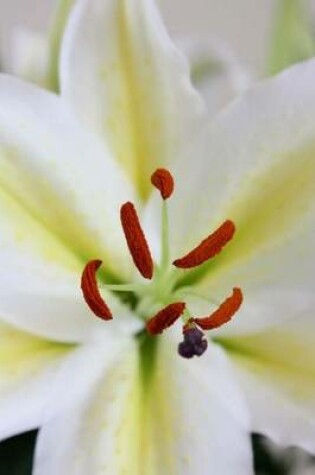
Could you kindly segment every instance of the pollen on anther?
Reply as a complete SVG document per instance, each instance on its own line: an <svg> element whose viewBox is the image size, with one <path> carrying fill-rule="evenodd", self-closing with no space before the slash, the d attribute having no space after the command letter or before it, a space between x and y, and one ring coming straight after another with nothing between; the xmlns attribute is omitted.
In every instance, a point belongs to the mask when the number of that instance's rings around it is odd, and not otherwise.
<svg viewBox="0 0 315 475"><path fill-rule="evenodd" d="M172 175L167 169L163 168L159 168L153 173L151 177L151 181L152 185L156 187L160 192L161 195L164 200L168 199L173 193L174 189L174 180Z"/></svg>
<svg viewBox="0 0 315 475"><path fill-rule="evenodd" d="M96 273L103 261L100 260L90 260L86 265L82 273L81 280L81 287L83 294L84 299L91 310L95 315L104 320L109 320L113 319L111 311L103 299L99 291L97 284L96 277Z"/></svg>
<svg viewBox="0 0 315 475"><path fill-rule="evenodd" d="M126 202L121 208L120 217L121 215L121 221L128 247L134 263L143 277L147 279L152 279L153 273L153 261L148 244L140 224L139 219L135 207L131 202Z"/></svg>
<svg viewBox="0 0 315 475"><path fill-rule="evenodd" d="M207 317L201 318L194 318L193 321L197 325L204 330L211 330L219 327L229 322L231 319L239 309L243 301L243 294L240 288L233 288L233 294L229 297L219 306L217 310Z"/></svg>
<svg viewBox="0 0 315 475"><path fill-rule="evenodd" d="M161 310L147 322L146 327L147 331L152 335L156 335L162 333L166 329L172 325L183 313L185 309L186 305L184 302L176 302L169 305Z"/></svg>
<svg viewBox="0 0 315 475"><path fill-rule="evenodd" d="M174 261L173 265L179 268L187 269L199 266L211 258L215 256L220 253L224 246L233 238L235 231L235 224L230 220L226 220L218 229L211 234L205 239L195 248L190 252L183 257Z"/></svg>

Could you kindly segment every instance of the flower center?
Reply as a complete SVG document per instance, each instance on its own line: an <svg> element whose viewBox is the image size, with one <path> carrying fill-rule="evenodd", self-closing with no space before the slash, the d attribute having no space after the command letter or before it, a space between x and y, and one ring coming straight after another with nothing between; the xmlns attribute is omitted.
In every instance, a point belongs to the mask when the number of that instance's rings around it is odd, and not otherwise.
<svg viewBox="0 0 315 475"><path fill-rule="evenodd" d="M217 328L224 324L228 323L240 307L243 300L242 290L234 287L232 295L219 305L217 309L209 315L204 317L193 317L182 298L184 294L189 293L190 289L175 288L180 273L199 266L215 256L232 240L235 232L235 225L230 219L226 221L191 251L184 256L171 262L169 243L169 224L167 200L172 196L174 189L174 181L170 171L161 168L155 171L151 178L151 183L159 190L162 200L161 235L161 257L159 265L154 265L151 253L134 205L129 202L122 205L120 215L122 226L128 247L134 263L141 275L147 281L137 284L107 285L106 288L114 292L133 292L138 298L138 303L135 311L145 322L146 331L151 335L158 335L171 326L181 317L183 326L183 341L178 344L178 354L185 358L190 358L194 356L200 356L207 350L207 341L203 332ZM96 316L104 320L112 320L113 314L101 295L96 278L97 271L102 264L102 260L92 260L87 263L83 271L81 279L81 287L85 301Z"/></svg>

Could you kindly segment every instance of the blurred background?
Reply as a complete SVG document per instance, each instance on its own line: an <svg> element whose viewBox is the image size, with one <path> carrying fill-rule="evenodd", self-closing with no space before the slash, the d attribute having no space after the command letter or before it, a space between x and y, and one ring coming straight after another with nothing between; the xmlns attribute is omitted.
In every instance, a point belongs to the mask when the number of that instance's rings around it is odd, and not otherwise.
<svg viewBox="0 0 315 475"><path fill-rule="evenodd" d="M171 33L177 36L196 34L201 35L209 35L221 38L232 46L238 57L244 62L252 66L254 70L262 71L265 62L267 39L270 33L272 15L277 2L273 0L159 0L160 6ZM50 15L54 5L54 0L0 0L0 35L1 53L5 54L9 44L10 32L20 26L26 26L43 32L50 22Z"/></svg>

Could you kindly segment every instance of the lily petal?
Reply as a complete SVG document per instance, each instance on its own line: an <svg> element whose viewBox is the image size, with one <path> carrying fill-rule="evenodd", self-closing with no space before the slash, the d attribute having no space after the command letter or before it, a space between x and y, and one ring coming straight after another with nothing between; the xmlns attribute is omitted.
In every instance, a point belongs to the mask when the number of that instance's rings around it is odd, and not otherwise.
<svg viewBox="0 0 315 475"><path fill-rule="evenodd" d="M313 315L308 317L298 317L290 322L264 332L241 337L225 338L220 341L229 352L237 369L241 384L244 389L251 412L252 420L252 431L263 433L283 445L298 445L315 454L315 374L314 359L315 355L314 344L315 327Z"/></svg>
<svg viewBox="0 0 315 475"><path fill-rule="evenodd" d="M117 341L113 340L101 345L84 346L65 364L57 378L53 388L54 399L57 403L57 410L53 407L47 410L46 421L39 434L35 457L34 474L37 475L58 473L71 475L85 474L89 472L119 474L119 464L126 463L130 474L139 473L135 468L138 462L137 451L138 438L137 417L140 410L138 400L139 384L138 361L136 347L131 341ZM65 392L64 388L71 379L71 387ZM56 451L56 436L60 437L58 447Z"/></svg>
<svg viewBox="0 0 315 475"><path fill-rule="evenodd" d="M94 316L84 301L80 287L80 274L61 272L60 268L38 261L34 262L31 255L20 255L16 252L12 253L1 254L0 284L0 311L5 321L33 334L61 342L80 342L101 339L107 333L118 332L124 334L132 334L138 331L142 326L141 321L134 316L130 309L119 301L113 294L102 289L101 291L114 316L114 321L105 323Z"/></svg>
<svg viewBox="0 0 315 475"><path fill-rule="evenodd" d="M171 41L166 31L153 0L79 0L72 13L65 34L61 55L61 91L63 96L85 122L108 142L114 155L126 168L136 184L142 196L146 197L150 189L149 177L156 167L171 163L178 151L198 129L205 110L201 100L191 85L188 65L184 58Z"/></svg>
<svg viewBox="0 0 315 475"><path fill-rule="evenodd" d="M85 263L96 256L106 260L108 270L119 269L122 277L128 266L127 252L118 219L120 204L133 195L133 190L118 165L112 160L107 151L94 135L84 131L64 105L59 97L16 79L1 75L0 82L0 189L58 237L60 241Z"/></svg>
<svg viewBox="0 0 315 475"><path fill-rule="evenodd" d="M42 424L44 411L50 392L52 382L58 367L73 348L69 345L64 345L37 338L0 322L0 439L6 438L21 432L36 428Z"/></svg>
<svg viewBox="0 0 315 475"><path fill-rule="evenodd" d="M315 59L291 68L274 78L266 80L253 87L227 107L196 141L186 157L174 169L176 193L170 207L174 250L181 254L176 244L189 249L207 235L227 218L234 220L237 228L236 236L224 255L230 248L228 262L244 257L248 257L261 249L281 240L292 231L298 231L298 223L305 219L313 200L315 167L313 156L315 140L315 92L313 86L313 79L315 72ZM187 227L187 216L182 211L187 209L194 218L194 226Z"/></svg>
<svg viewBox="0 0 315 475"><path fill-rule="evenodd" d="M241 475L253 473L247 413L223 353L214 346L210 351L208 361L188 362L180 359L173 346L167 342L158 349L156 365L151 368L152 374L139 373L139 360L134 349L124 350L114 364L105 371L94 387L87 383L88 370L82 379L81 386L89 389L84 400L77 403L75 396L67 411L45 424L40 434L35 462L35 475L60 473L70 475L80 475L92 470L96 474L136 474L143 473L150 475L177 473L185 475L193 473L208 474L210 468L221 475L229 475L233 465L233 473ZM82 364L78 373L72 368L71 374L82 374ZM56 437L60 442L56 452ZM93 361L101 359L95 355ZM76 388L75 394L82 392ZM221 457L223 448L225 456Z"/></svg>
<svg viewBox="0 0 315 475"><path fill-rule="evenodd" d="M254 304L255 299L268 305L268 293L274 294L280 306L274 306L274 320L292 305L295 313L306 311L305 305L312 306L313 298L305 299L305 295L314 294L314 274L315 190L315 90L312 83L315 73L315 60L291 68L276 78L264 81L230 105L209 128L192 150L184 166L184 159L175 172L176 192L170 203L171 236L173 240L173 255L178 255L192 248L226 219L234 220L236 227L235 236L222 253L195 271L183 274L183 283L198 282L199 291L213 298L222 299L236 285L244 289L244 300ZM194 217L192 226L187 226L187 212ZM276 297L277 290L286 296L284 300ZM147 216L154 214L152 206L147 209ZM260 320L266 319L266 312L261 311Z"/></svg>

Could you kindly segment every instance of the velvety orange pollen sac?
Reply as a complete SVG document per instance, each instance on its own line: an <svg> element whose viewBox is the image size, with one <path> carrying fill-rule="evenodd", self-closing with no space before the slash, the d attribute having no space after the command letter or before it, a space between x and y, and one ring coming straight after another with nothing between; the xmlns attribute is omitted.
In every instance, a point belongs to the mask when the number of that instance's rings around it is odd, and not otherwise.
<svg viewBox="0 0 315 475"><path fill-rule="evenodd" d="M164 200L168 199L173 193L174 189L174 180L172 175L167 169L163 168L159 168L153 173L151 177L151 181L152 185L156 187L160 192L161 195Z"/></svg>
<svg viewBox="0 0 315 475"><path fill-rule="evenodd" d="M113 319L111 311L103 299L99 291L97 284L96 277L96 273L99 268L102 264L102 260L90 260L86 265L83 271L81 278L81 287L85 301L94 314L100 318L104 320L109 320Z"/></svg>
<svg viewBox="0 0 315 475"><path fill-rule="evenodd" d="M234 223L230 220L226 220L219 228L202 241L199 245L186 255L184 257L177 259L173 262L173 265L179 268L188 269L199 266L208 260L220 253L223 248L233 237L236 229Z"/></svg>
<svg viewBox="0 0 315 475"><path fill-rule="evenodd" d="M166 329L170 327L183 313L187 305L183 302L176 302L167 306L161 310L146 323L146 328L149 334L154 335L160 334Z"/></svg>
<svg viewBox="0 0 315 475"><path fill-rule="evenodd" d="M154 266L150 250L143 231L141 227L135 207L131 202L126 202L121 208L120 216L123 229L129 250L134 263L143 277L147 279L152 279Z"/></svg>
<svg viewBox="0 0 315 475"><path fill-rule="evenodd" d="M199 326L204 330L211 330L219 327L229 322L235 314L239 309L243 301L243 294L240 288L233 288L233 294L224 301L210 316L202 318L194 318L190 320Z"/></svg>

